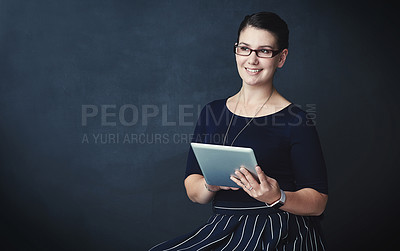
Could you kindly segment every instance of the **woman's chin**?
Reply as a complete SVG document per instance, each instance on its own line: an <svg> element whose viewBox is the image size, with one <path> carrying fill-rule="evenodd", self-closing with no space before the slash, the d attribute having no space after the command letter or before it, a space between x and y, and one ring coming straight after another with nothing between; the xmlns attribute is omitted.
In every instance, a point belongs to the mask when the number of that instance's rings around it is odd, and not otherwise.
<svg viewBox="0 0 400 251"><path fill-rule="evenodd" d="M260 81L254 80L248 81L244 80L243 83L245 85L251 87L265 86L267 82L265 81Z"/></svg>

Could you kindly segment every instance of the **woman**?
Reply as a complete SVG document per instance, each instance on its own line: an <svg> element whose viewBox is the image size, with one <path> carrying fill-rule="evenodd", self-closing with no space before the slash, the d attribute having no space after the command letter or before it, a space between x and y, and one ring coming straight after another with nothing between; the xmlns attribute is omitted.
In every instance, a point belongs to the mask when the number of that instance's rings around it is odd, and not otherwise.
<svg viewBox="0 0 400 251"><path fill-rule="evenodd" d="M152 250L325 250L325 244L319 224L320 216L324 211L328 196L326 169L316 129L303 111L286 99L274 88L273 81L275 70L284 66L288 53L288 25L276 14L268 12L262 12L245 17L239 28L237 41L234 48L238 72L242 80L242 87L237 94L227 99L213 101L205 106L200 115L194 134L194 142L250 147L254 150L259 166L256 167L259 182L243 167L231 179L241 188L213 186L206 183L192 150L189 151L186 173L185 186L189 198L194 202L205 204L212 201L214 214L205 225L186 235L157 245ZM221 134L224 137L214 137Z"/></svg>

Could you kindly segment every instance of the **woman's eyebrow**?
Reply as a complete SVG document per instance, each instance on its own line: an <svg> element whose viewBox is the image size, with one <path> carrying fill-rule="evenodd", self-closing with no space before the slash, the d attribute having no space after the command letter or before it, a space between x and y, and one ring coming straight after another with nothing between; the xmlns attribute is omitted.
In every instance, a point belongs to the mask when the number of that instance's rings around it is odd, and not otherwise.
<svg viewBox="0 0 400 251"><path fill-rule="evenodd" d="M263 46L258 46L259 48L262 47L268 47L272 49L273 47L269 45L261 45ZM240 42L239 45L242 44L250 47L250 45L246 43L242 42Z"/></svg>

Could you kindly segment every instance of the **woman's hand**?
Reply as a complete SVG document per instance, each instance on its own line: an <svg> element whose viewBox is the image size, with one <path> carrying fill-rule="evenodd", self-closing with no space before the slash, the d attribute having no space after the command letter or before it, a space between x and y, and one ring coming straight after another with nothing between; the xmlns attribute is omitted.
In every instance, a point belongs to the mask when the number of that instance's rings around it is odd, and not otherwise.
<svg viewBox="0 0 400 251"><path fill-rule="evenodd" d="M208 191L212 192L216 192L220 190L239 190L239 188L233 187L220 186L210 185L206 183L205 182L205 186Z"/></svg>
<svg viewBox="0 0 400 251"><path fill-rule="evenodd" d="M210 202L213 198L218 190L237 190L240 188L231 187L217 186L209 185L205 182L205 178L202 175L198 174L192 174L187 177L184 182L187 194L190 200L194 202L202 204L206 204Z"/></svg>
<svg viewBox="0 0 400 251"><path fill-rule="evenodd" d="M231 180L232 180L238 185L243 188L244 191L252 197L258 200L266 203L271 204L279 200L281 195L280 188L278 182L274 179L266 175L259 166L256 166L256 171L259 179L259 183L246 168L242 167L237 171L235 173L237 177L231 176Z"/></svg>
<svg viewBox="0 0 400 251"><path fill-rule="evenodd" d="M258 165L256 169L259 180L259 183L248 170L242 167L240 170L235 172L237 178L231 175L231 179L245 191L250 196L260 201L271 204L279 200L281 195L280 188L278 182L264 173ZM319 192L311 188L303 188L294 192L286 191L286 202L280 209L297 215L312 216L316 216L320 215L324 212L328 199L328 195Z"/></svg>

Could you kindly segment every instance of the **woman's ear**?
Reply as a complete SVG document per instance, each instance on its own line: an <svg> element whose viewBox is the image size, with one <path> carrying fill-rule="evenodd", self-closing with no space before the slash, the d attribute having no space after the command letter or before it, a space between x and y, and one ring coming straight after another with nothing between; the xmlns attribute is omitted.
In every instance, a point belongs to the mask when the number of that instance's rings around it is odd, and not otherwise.
<svg viewBox="0 0 400 251"><path fill-rule="evenodd" d="M288 53L288 49L284 49L280 54L280 56L277 67L280 68L282 68L286 60Z"/></svg>

